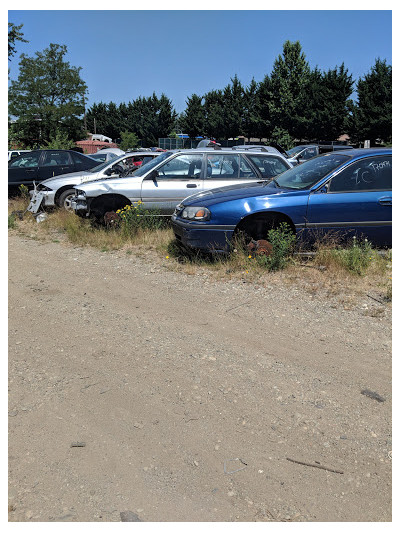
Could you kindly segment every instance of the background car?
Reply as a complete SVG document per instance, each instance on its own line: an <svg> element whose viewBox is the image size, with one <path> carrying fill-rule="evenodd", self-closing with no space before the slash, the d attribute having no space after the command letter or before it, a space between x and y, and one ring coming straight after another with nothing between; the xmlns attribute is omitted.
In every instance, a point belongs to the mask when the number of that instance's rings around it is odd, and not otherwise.
<svg viewBox="0 0 400 533"><path fill-rule="evenodd" d="M329 152L340 150L351 150L354 148L351 146L335 144L331 143L332 144L322 144L300 145L293 148L287 151L287 155L290 162L294 165L302 163L318 155Z"/></svg>
<svg viewBox="0 0 400 533"><path fill-rule="evenodd" d="M75 195L75 191L74 186L88 181L112 178L118 178L141 165L156 158L159 154L155 152L130 152L99 164L88 170L64 174L42 181L31 194L31 204L37 205L37 200L40 196L40 204L44 207L50 207L57 206L69 209L70 205L71 197Z"/></svg>
<svg viewBox="0 0 400 533"><path fill-rule="evenodd" d="M9 161L19 156L20 155L30 152L32 150L9 150L8 153L8 161Z"/></svg>
<svg viewBox="0 0 400 533"><path fill-rule="evenodd" d="M221 188L196 194L184 200L176 209L172 219L175 236L180 243L189 248L211 252L227 252L235 234L242 233L250 241L268 240L268 230L284 223L307 244L331 235L334 239L345 240L352 237L365 238L377 246L391 246L392 210L392 149L355 149L328 153L314 158L285 172L264 185L256 183Z"/></svg>
<svg viewBox="0 0 400 533"><path fill-rule="evenodd" d="M170 216L178 203L187 196L195 192L237 183L248 183L252 181L270 180L292 166L281 154L264 150L236 150L216 148L198 148L165 152L156 159L140 168L132 175L117 180L97 181L77 186L78 196L73 201L75 212L81 216L92 216L101 220L107 212L116 210L140 200L145 208L157 210L160 215Z"/></svg>
<svg viewBox="0 0 400 533"><path fill-rule="evenodd" d="M89 154L89 157L93 159L99 163L99 164L103 162L108 162L118 157L118 154L117 154L110 152L106 152L100 151L98 152L93 154Z"/></svg>
<svg viewBox="0 0 400 533"><path fill-rule="evenodd" d="M33 188L33 182L37 183L51 177L66 173L86 170L95 167L99 163L87 156L72 150L62 150L44 149L42 150L35 150L21 155L10 161L8 165L8 180L9 192L15 192L20 185L26 185L29 189Z"/></svg>

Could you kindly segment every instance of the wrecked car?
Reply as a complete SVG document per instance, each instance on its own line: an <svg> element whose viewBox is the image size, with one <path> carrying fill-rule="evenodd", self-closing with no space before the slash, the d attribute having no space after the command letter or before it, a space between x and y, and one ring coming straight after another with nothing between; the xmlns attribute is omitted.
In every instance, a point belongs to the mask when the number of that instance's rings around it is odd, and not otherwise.
<svg viewBox="0 0 400 533"><path fill-rule="evenodd" d="M38 205L42 207L51 207L58 206L67 209L71 209L71 199L75 194L74 186L80 184L90 181L112 178L118 178L134 170L143 164L156 158L160 155L155 152L130 152L99 164L88 170L63 174L43 181L39 184L30 192L31 200L28 210L33 212L38 210Z"/></svg>
<svg viewBox="0 0 400 533"><path fill-rule="evenodd" d="M226 149L216 146L209 148L198 148L165 152L156 159L139 168L132 176L86 183L75 187L77 194L72 200L73 209L80 217L92 217L100 221L104 220L104 214L115 211L140 200L146 209L153 209L163 216L170 216L177 204L192 193L238 183L248 183L252 181L269 181L292 166L281 154L263 148L247 150Z"/></svg>

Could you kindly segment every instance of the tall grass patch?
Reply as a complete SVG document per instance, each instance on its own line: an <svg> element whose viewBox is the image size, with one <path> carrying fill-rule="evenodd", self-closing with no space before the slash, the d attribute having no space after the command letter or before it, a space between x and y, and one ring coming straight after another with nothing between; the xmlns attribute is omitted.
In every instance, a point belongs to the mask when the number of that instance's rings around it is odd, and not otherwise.
<svg viewBox="0 0 400 533"><path fill-rule="evenodd" d="M325 246L318 247L313 263L316 265L324 266L332 270L342 270L358 276L364 276L368 270L380 270L385 268L386 264L385 258L376 251L372 246L370 242L366 239L359 240L354 237L350 245L346 246L324 247Z"/></svg>

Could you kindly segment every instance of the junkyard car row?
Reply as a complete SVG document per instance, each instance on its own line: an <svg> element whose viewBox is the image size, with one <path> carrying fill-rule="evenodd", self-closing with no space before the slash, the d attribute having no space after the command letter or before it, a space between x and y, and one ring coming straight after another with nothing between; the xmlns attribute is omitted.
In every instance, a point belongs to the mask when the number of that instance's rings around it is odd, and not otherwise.
<svg viewBox="0 0 400 533"><path fill-rule="evenodd" d="M74 172L42 181L33 192L31 205L46 207L57 205L73 209L77 215L102 221L106 213L115 211L139 201L160 216L172 216L172 226L177 240L186 248L211 252L228 252L235 234L241 233L248 239L258 240L267 238L268 231L284 222L303 243L311 243L329 233L343 239L353 236L366 239L376 246L391 246L392 206L392 150L383 148L365 149L333 148L308 160L298 157L294 167L289 156L296 157L296 153L283 155L273 147L247 146L231 148L222 148L214 143L212 147L168 151L161 154L154 152L129 153L105 162L85 172ZM299 146L300 154L310 151L310 157L319 152L320 146Z"/></svg>
<svg viewBox="0 0 400 533"><path fill-rule="evenodd" d="M171 215L179 202L192 193L223 186L271 179L291 167L290 163L280 154L265 147L264 150L198 148L190 150L179 150L166 152L126 177L97 181L91 181L77 187L77 195L72 204L76 213L83 217L92 216L101 220L107 211L115 211L140 200L145 208L157 210L160 215Z"/></svg>

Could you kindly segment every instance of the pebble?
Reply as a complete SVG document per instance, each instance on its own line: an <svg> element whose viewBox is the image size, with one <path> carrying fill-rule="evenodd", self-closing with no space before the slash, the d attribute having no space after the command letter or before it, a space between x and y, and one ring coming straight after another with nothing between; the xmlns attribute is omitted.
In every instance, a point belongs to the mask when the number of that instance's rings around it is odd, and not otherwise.
<svg viewBox="0 0 400 533"><path fill-rule="evenodd" d="M130 511L122 511L124 512L120 512L121 521L124 522L141 522L141 521L137 514Z"/></svg>

